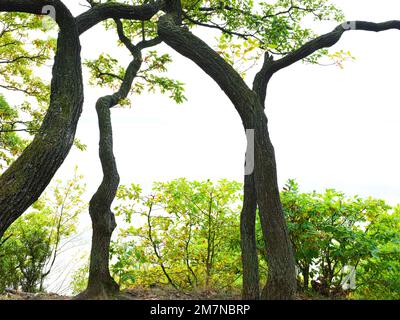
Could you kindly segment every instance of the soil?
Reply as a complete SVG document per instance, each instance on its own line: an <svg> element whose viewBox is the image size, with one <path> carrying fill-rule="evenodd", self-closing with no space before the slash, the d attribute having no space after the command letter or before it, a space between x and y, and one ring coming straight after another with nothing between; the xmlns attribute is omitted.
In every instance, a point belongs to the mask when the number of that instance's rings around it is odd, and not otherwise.
<svg viewBox="0 0 400 320"><path fill-rule="evenodd" d="M240 292L226 292L202 291L181 292L167 287L156 287L148 288L137 287L129 289L123 291L118 299L125 300L240 300ZM54 293L29 293L12 290L6 290L8 291L0 296L0 300L71 300L75 298L72 296L65 296Z"/></svg>

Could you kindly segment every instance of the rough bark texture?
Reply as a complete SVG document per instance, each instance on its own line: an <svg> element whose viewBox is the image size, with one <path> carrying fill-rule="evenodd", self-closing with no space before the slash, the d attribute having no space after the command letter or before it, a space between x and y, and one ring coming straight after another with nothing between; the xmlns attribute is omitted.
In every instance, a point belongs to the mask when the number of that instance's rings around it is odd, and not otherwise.
<svg viewBox="0 0 400 320"><path fill-rule="evenodd" d="M112 96L107 96L99 99L96 105L100 132L99 154L102 166L103 174L103 179L99 188L90 201L89 210L92 222L92 243L90 260L89 277L88 286L82 297L87 298L91 298L106 299L111 297L119 291L119 287L110 275L109 268L109 248L112 234L116 226L115 218L111 208L119 183L119 176L113 152L113 142L110 109L113 105Z"/></svg>
<svg viewBox="0 0 400 320"><path fill-rule="evenodd" d="M244 181L244 196L243 205L240 222L241 240L242 263L243 269L243 281L242 298L248 300L257 300L260 298L259 277L258 257L256 239L256 228L255 228L257 204L256 194L253 174L245 176Z"/></svg>
<svg viewBox="0 0 400 320"><path fill-rule="evenodd" d="M141 42L135 47L125 35L124 36L122 23L118 20L116 20L118 34L121 41L128 48L132 55L133 59L126 70L124 78L118 91L112 95L101 97L96 104L96 108L100 132L99 151L103 174L103 179L97 191L91 199L89 207L89 212L91 217L93 230L89 272L89 279L87 289L77 297L83 299L105 299L114 298L119 291L119 286L110 275L109 268L109 253L111 237L116 225L114 214L111 210L111 206L116 194L119 183L119 176L115 159L113 152L113 136L110 109L118 104L120 100L126 98L131 88L134 79L142 64L142 60L141 49L158 44L160 41L156 39Z"/></svg>
<svg viewBox="0 0 400 320"><path fill-rule="evenodd" d="M82 110L83 98L83 91L80 52L79 34L73 17L64 5L59 1L18 1L0 0L0 11L41 12L40 4L50 3L55 6L57 14L57 22L60 27L57 48L52 75L50 105L39 132L31 143L22 154L3 174L0 178L0 239L6 230L30 205L36 201L49 183L57 170L61 166L71 147L74 139L77 123Z"/></svg>
<svg viewBox="0 0 400 320"><path fill-rule="evenodd" d="M269 270L267 286L263 290L263 298L276 299L288 299L293 298L296 283L293 256L280 201L276 175L276 165L274 151L268 132L268 122L263 110L267 84L273 73L305 58L319 49L331 46L338 42L344 32L352 30L361 30L378 32L393 29L400 29L400 21L390 21L379 23L356 21L338 26L331 32L317 38L277 61L266 60L262 69L258 74L252 90L248 88L241 77L213 50L197 37L177 25L180 21L180 1L168 1L167 5L161 0L139 6L109 3L97 5L75 19L60 0L0 0L0 11L26 12L41 15L44 5L53 5L56 10L56 20L60 28L57 52L54 63L50 105L40 131L23 153L0 178L0 238L11 223L21 215L40 195L64 160L72 145L78 119L82 109L83 97L80 54L79 34L108 18L120 18L144 20L151 18L160 10L173 13L161 17L159 23L159 34L167 44L196 63L217 82L233 103L241 118L245 129L255 129L255 162L254 185L256 192L247 192L249 185L245 183L245 199L246 203L242 216L242 246L252 248L253 244L252 226L254 214L255 194L267 247ZM94 285L96 278L105 284L101 287L93 290L99 294L116 290L115 284L108 273L108 249L112 232L115 227L115 222L110 206L118 184L118 176L112 151L112 135L109 109L115 102L116 95L100 98L96 106L98 112L101 133L100 152L104 174L102 185L92 199L90 207L94 230L91 268L93 275L90 283ZM249 295L256 295L256 289L251 289L251 284L256 278L251 276L256 271L248 269L245 273L250 286L246 289Z"/></svg>
<svg viewBox="0 0 400 320"><path fill-rule="evenodd" d="M263 291L262 298L269 299L293 299L296 289L295 263L292 248L287 230L279 195L277 180L275 156L273 147L269 137L267 117L264 112L264 107L258 94L249 88L237 72L203 41L188 31L176 25L174 17L168 14L160 17L158 25L158 32L163 41L180 53L194 62L214 79L231 100L240 116L245 129L255 129L255 165L254 178L257 202L267 248L267 255L269 268L267 285ZM248 270L244 272L253 273Z"/></svg>
<svg viewBox="0 0 400 320"><path fill-rule="evenodd" d="M267 258L268 264L268 278L267 283L262 292L262 299L278 299L282 300L294 298L296 290L296 277L294 256L281 204L277 179L277 170L274 149L269 136L267 123L267 119L263 110L259 110L258 114L255 121L255 169L254 171L257 201L262 229L266 245Z"/></svg>
<svg viewBox="0 0 400 320"><path fill-rule="evenodd" d="M157 0L141 5L133 5L135 6L120 3L110 2L111 3L96 4L89 10L83 13L76 18L78 26L79 33L83 33L91 28L100 22L110 18L117 19L148 20L164 8L165 4L164 0Z"/></svg>

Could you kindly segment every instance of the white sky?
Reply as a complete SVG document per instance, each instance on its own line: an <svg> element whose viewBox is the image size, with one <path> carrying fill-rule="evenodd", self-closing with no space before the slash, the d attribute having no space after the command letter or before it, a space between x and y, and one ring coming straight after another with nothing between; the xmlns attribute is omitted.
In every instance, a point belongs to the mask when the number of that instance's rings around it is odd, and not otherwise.
<svg viewBox="0 0 400 320"><path fill-rule="evenodd" d="M398 143L400 135L399 75L400 71L400 31L391 31L375 34L370 32L352 31L345 34L340 43L333 48L349 50L358 60L344 64L346 68L313 66L298 63L276 74L270 82L266 111L269 119L271 137L276 151L279 182L281 187L288 178L297 178L302 190L307 191L334 188L351 195L382 197L392 204L400 203L400 151ZM145 94L139 97L132 97L133 104L131 109L112 109L114 131L115 151L122 184L139 183L148 191L153 181L167 180L182 177L190 179L214 179L227 178L242 181L245 140L241 122L234 108L217 85L192 62L175 53L165 45L160 45L160 51L171 53L174 61L169 67L169 75L184 82L188 101L182 105L177 105L164 96ZM77 137L89 146L85 153L73 149L55 178L66 178L72 175L74 164L78 165L88 185L87 200L94 193L102 178L100 163L97 156L98 140L97 118L94 105L97 99L110 91L86 87L84 110L79 123ZM343 9L348 20L367 20L377 22L399 18L400 0L334 0L336 4ZM105 34L99 26L82 35L82 59L97 57L102 52L109 52L115 45L115 36ZM65 0L66 4L76 13L83 9L78 6L79 0ZM129 58L127 51L119 50L116 55L126 64ZM330 31L335 24L328 23L321 25L321 32ZM87 216L84 220L90 226Z"/></svg>
<svg viewBox="0 0 400 320"><path fill-rule="evenodd" d="M271 136L276 150L280 187L289 178L296 178L304 190L321 190L330 187L352 194L384 198L392 203L400 202L400 171L398 167L400 152L398 147L400 106L398 101L400 65L400 31L390 31L379 33L357 31L346 33L335 49L350 50L358 60L344 64L346 68L313 66L299 63L276 74L271 81L267 99L267 115L269 119ZM174 61L169 67L170 75L186 84L187 103L177 106L165 96L145 94L139 97L132 97L133 104L131 109L112 109L114 132L115 152L122 183L139 183L148 189L153 181L171 179L184 176L190 179L212 179L227 178L242 181L245 140L241 122L234 108L217 85L192 62L180 56L163 44L159 50L171 53ZM101 169L97 154L98 133L95 100L109 91L86 87L84 110L79 124L77 136L89 146L85 153L73 150L59 172L59 176L63 177L71 172L74 164L78 164L85 175L89 190L94 191L101 180ZM348 20L367 20L377 22L399 18L400 4L399 0L334 0L336 4L343 9ZM82 38L82 58L95 57L102 52L108 52L114 45L114 35L110 38L98 27L84 34ZM128 62L129 55L123 50L117 52L122 61ZM335 24L328 23L321 25L321 32L330 31ZM77 5L78 1L69 0L65 2Z"/></svg>

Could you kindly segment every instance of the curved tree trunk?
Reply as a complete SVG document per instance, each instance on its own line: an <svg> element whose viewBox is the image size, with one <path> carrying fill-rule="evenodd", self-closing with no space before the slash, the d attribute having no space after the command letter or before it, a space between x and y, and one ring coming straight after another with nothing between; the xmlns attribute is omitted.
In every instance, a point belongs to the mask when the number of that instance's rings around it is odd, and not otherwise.
<svg viewBox="0 0 400 320"><path fill-rule="evenodd" d="M89 210L92 222L92 227L93 231L89 273L88 287L81 297L84 298L90 298L107 299L118 293L119 289L118 285L111 276L109 270L109 250L112 233L116 227L115 217L111 209L111 205L115 197L119 182L119 177L113 152L113 141L110 109L113 105L112 96L107 96L99 99L96 105L100 132L99 152L103 173L103 179L99 188L90 201Z"/></svg>
<svg viewBox="0 0 400 320"><path fill-rule="evenodd" d="M82 294L78 295L78 299L103 299L114 298L119 292L119 287L110 274L109 269L109 253L111 237L116 225L114 214L111 210L111 206L116 194L119 183L119 176L113 151L113 139L110 109L118 104L120 100L126 98L130 91L133 81L141 67L142 63L141 49L160 44L160 39L154 39L147 41L143 40L136 46L132 44L128 38L124 35L123 26L120 20L115 20L119 37L121 41L127 48L132 53L133 59L126 70L124 78L118 91L112 95L102 97L97 101L96 106L100 131L99 152L103 174L103 179L97 191L92 198L90 202L89 211L91 217L93 230L89 272L89 279L87 288Z"/></svg>
<svg viewBox="0 0 400 320"><path fill-rule="evenodd" d="M74 18L61 1L52 1L57 13L57 22L60 28L57 45L57 49L52 74L50 104L42 125L38 133L34 138L31 144L25 149L21 155L0 177L0 238L11 224L31 205L36 201L47 186L65 159L73 143L78 120L82 111L83 97L83 89L81 65L79 35ZM20 11L41 14L41 1L14 2L1 0L0 11Z"/></svg>
<svg viewBox="0 0 400 320"><path fill-rule="evenodd" d="M231 100L240 116L245 129L255 129L255 167L254 176L257 202L266 244L269 271L267 284L263 291L262 298L267 299L293 299L296 289L296 278L294 257L281 205L277 181L276 164L274 150L269 135L267 118L264 111L264 107L257 93L249 88L241 77L232 67L204 42L190 32L177 25L173 15L167 14L159 18L158 27L158 33L164 42L181 54L194 62L208 74L221 88Z"/></svg>
<svg viewBox="0 0 400 320"><path fill-rule="evenodd" d="M114 214L111 210L111 206L116 194L119 183L119 176L113 151L113 139L110 109L116 105L121 99L126 97L130 89L133 80L141 64L141 57L132 61L126 72L126 76L120 91L111 96L106 96L99 99L96 104L100 132L99 151L103 174L103 179L97 191L91 199L89 207L89 212L91 217L93 233L90 260L88 288L77 298L89 299L104 299L113 298L119 291L119 286L110 275L109 268L109 252L111 237L116 225Z"/></svg>

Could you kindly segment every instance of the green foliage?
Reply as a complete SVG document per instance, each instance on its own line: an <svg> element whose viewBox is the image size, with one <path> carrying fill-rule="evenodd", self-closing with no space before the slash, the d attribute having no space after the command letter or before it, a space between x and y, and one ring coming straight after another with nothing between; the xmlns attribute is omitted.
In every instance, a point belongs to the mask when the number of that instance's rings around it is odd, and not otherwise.
<svg viewBox="0 0 400 320"><path fill-rule="evenodd" d="M396 206L393 212L381 214L371 222L367 231L368 237L372 240L375 245L374 249L371 253L371 257L367 260L361 262L358 274L358 279L359 285L355 297L371 299L400 299L400 206Z"/></svg>
<svg viewBox="0 0 400 320"><path fill-rule="evenodd" d="M37 16L20 13L0 13L0 76L0 88L4 88L9 90L22 92L32 97L42 106L43 103L47 103L49 95L49 86L44 80L36 75L37 68L43 66L50 58L55 48L56 43L54 38L50 38L41 31L42 27L41 19ZM34 110L27 104L21 108L34 113L37 111L41 114L40 110Z"/></svg>
<svg viewBox="0 0 400 320"><path fill-rule="evenodd" d="M29 292L35 292L44 290L44 281L52 269L57 257L68 242L67 240L76 233L76 227L78 216L87 206L83 204L82 197L85 187L81 182L83 177L75 171L74 177L66 182L56 181L55 185L49 188L48 192L43 196L30 208L29 212L20 217L7 231L0 243L0 292L9 287Z"/></svg>
<svg viewBox="0 0 400 320"><path fill-rule="evenodd" d="M187 99L184 95L184 84L177 80L172 79L162 75L167 72L167 65L173 62L169 54L159 54L154 50L146 50L143 59L143 64L134 81L131 90L131 94L141 94L144 92L159 92L163 94L169 94L169 97L177 103L182 103ZM125 67L122 67L117 59L108 54L102 53L97 59L85 61L85 65L89 70L91 76L89 82L92 85L111 88L115 91L118 90L125 75ZM133 44L137 43L144 40L153 39L157 36L156 27L154 20L142 22L132 21L123 21L124 32L125 36L131 40ZM106 22L104 23L106 30L115 30L115 23ZM130 105L129 97L119 102L121 106ZM119 46L122 43L118 42Z"/></svg>
<svg viewBox="0 0 400 320"><path fill-rule="evenodd" d="M241 187L239 183L222 180L216 183L209 181L198 182L194 181L190 182L184 179L179 179L165 183L154 183L153 194L142 197L140 188L136 185L126 186L121 187L117 195L121 203L115 210L117 215L122 217L127 224L133 221L141 221L140 225L136 224L120 230L118 240L112 245L112 254L117 260L112 266L113 273L123 286L138 285L149 285L168 282L178 288L186 289L191 288L226 288L238 285L238 280L241 275L240 266L239 215L240 209L238 205Z"/></svg>
<svg viewBox="0 0 400 320"><path fill-rule="evenodd" d="M185 101L184 90L184 85L182 82L158 75L166 72L166 65L172 61L168 54L158 55L156 51L149 51L143 59L143 67L138 73L136 79L133 84L131 90L131 94L140 94L145 91L150 92L154 92L158 91L163 94L169 93L169 97L177 103L181 103ZM117 91L124 77L125 69L118 64L118 60L107 54L101 54L96 60L86 60L85 65L89 68L91 75L90 84L110 88ZM131 104L129 101L122 101L121 105Z"/></svg>
<svg viewBox="0 0 400 320"><path fill-rule="evenodd" d="M19 136L16 131L12 131L14 126L19 120L18 111L10 106L2 95L0 93L0 170L9 165L12 160L20 153L21 153L27 142Z"/></svg>
<svg viewBox="0 0 400 320"><path fill-rule="evenodd" d="M344 14L328 0L280 0L272 2L255 2L251 0L230 0L222 2L216 0L212 1L190 1L183 1L184 15L184 22L191 28L198 26L214 29L222 34L218 39L217 50L226 60L235 66L238 71L245 71L254 64L254 60L258 59L266 51L275 58L279 58L299 48L304 44L317 36L315 30L316 22L328 21L344 22ZM343 52L330 54L328 50L321 50L304 60L313 63L318 63L324 56L340 62L347 57ZM247 61L247 68L243 67Z"/></svg>
<svg viewBox="0 0 400 320"><path fill-rule="evenodd" d="M342 193L329 188L321 194L315 192L309 193L300 193L297 183L290 179L281 195L282 201L295 251L296 263L300 272L303 290L308 290L310 282L313 289L324 295L345 295L342 289L342 283L345 277L344 270L346 266L356 266L357 280L357 286L353 296L364 292L366 298L373 282L375 286L374 295L383 290L387 293L386 298L395 298L400 278L398 267L400 244L398 235L400 230L397 213L390 213L390 208L384 201L370 198L364 199L357 197L347 197ZM382 274L382 270L387 270L386 275ZM379 281L376 273L382 277ZM392 286L386 284L391 282Z"/></svg>
<svg viewBox="0 0 400 320"><path fill-rule="evenodd" d="M42 25L39 18L32 15L17 13L0 13L0 90L20 93L25 100L21 104L11 107L6 101L4 97L0 92L0 170L3 171L25 148L29 140L29 135L37 130L44 114L44 109L49 97L49 85L40 77L36 76L37 72L49 59L55 47L55 41L51 38L45 38L44 34L40 32ZM29 134L20 135L21 130Z"/></svg>
<svg viewBox="0 0 400 320"><path fill-rule="evenodd" d="M117 205L114 210L123 226L119 231L117 239L111 245L111 268L113 275L123 288L169 284L181 290L212 289L220 291L237 289L241 287L240 217L242 194L242 184L225 180L216 182L206 181L199 182L179 179L168 182L154 182L152 193L145 195L139 185L121 186L117 194ZM299 290L310 296L317 294L333 298L368 299L399 299L400 271L400 205L393 209L382 200L370 198L349 197L341 192L329 189L322 193L301 193L295 180L289 180L281 193L282 202L289 228L299 274ZM256 233L262 282L266 276L268 269L261 226L257 218ZM87 280L87 264L74 275L72 286L76 294L83 290ZM346 291L341 287L347 274L346 267L356 267L356 287Z"/></svg>
<svg viewBox="0 0 400 320"><path fill-rule="evenodd" d="M72 276L72 280L70 284L70 287L72 291L72 294L76 295L84 291L87 287L88 282L89 264L87 263L85 264L84 264L74 272Z"/></svg>
<svg viewBox="0 0 400 320"><path fill-rule="evenodd" d="M20 155L31 139L32 135L38 131L48 105L50 94L50 85L44 78L44 71L48 71L50 60L56 48L56 39L43 30L42 17L23 13L0 13L0 90L11 93L22 102L10 106L0 91L0 171L6 169L15 158ZM74 144L80 149L83 145L78 141Z"/></svg>

